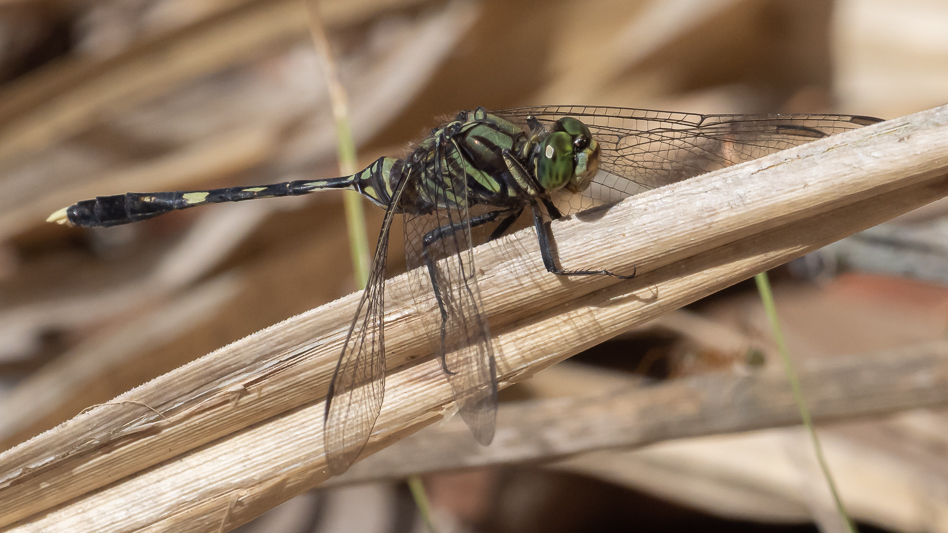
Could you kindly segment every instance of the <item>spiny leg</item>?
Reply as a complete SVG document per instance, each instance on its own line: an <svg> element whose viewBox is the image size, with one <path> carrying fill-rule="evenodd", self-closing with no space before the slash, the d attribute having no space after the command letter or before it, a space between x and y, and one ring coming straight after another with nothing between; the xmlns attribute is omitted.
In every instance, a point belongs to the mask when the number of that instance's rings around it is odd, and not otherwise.
<svg viewBox="0 0 948 533"><path fill-rule="evenodd" d="M635 275L635 269L629 276L616 274L608 270L564 270L556 265L550 246L550 238L542 214L536 201L532 199L531 206L533 213L535 226L542 258L544 265L549 272L559 275L606 275L622 279L632 279ZM541 199L552 219L558 219L563 215L547 196L540 194L535 181L521 163L512 156L506 149L503 153L505 163L514 180L529 194L534 191L533 197Z"/></svg>
<svg viewBox="0 0 948 533"><path fill-rule="evenodd" d="M562 214L553 202L549 198L544 196L541 199L550 217L555 220L561 218L562 218Z"/></svg>
<svg viewBox="0 0 948 533"><path fill-rule="evenodd" d="M489 242L503 236L510 227L521 215L524 208L520 207L512 211L512 214L511 214L502 220L490 235L487 240Z"/></svg>
<svg viewBox="0 0 948 533"><path fill-rule="evenodd" d="M449 375L457 374L449 370L446 363L445 355L445 341L447 317L447 310L442 295L435 264L429 253L429 247L441 240L452 236L459 231L466 231L468 227L473 228L495 221L500 217L506 215L501 224L505 230L517 219L522 212L522 208L515 210L502 210L489 212L473 217L466 223L462 221L436 228L426 234L423 238L423 256L441 316L440 338L441 350L441 363L444 372ZM491 235L491 239L495 238L496 230Z"/></svg>
<svg viewBox="0 0 948 533"><path fill-rule="evenodd" d="M636 273L634 267L632 275L624 275L616 274L608 270L564 270L556 265L550 246L550 236L538 204L534 201L531 205L533 212L534 224L537 235L542 258L545 268L550 272L559 275L573 276L592 275L605 275L624 280L635 278Z"/></svg>

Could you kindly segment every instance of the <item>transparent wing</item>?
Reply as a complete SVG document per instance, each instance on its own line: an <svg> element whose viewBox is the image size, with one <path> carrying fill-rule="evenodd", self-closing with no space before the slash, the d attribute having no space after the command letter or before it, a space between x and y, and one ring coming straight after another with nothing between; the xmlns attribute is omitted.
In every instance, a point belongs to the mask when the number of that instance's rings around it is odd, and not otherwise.
<svg viewBox="0 0 948 533"><path fill-rule="evenodd" d="M757 158L833 134L880 122L877 118L854 115L707 115L626 108L571 106L547 106L502 110L495 113L529 130L527 119L531 116L547 127L558 119L568 116L577 118L586 124L602 149L599 173L590 187L582 194L564 194L555 199L565 215L597 205L614 202L636 193L693 177L708 172Z"/></svg>
<svg viewBox="0 0 948 533"><path fill-rule="evenodd" d="M471 228L471 212L467 206L467 189L461 159L452 156L456 148L449 139L430 151L429 158L415 182L423 196L433 199L441 206L429 213L406 216L406 255L413 277L413 294L426 319L426 328L434 350L440 356L444 372L452 388L459 411L478 442L487 445L493 439L497 407L497 382L494 355L487 323L477 285L472 246L484 241L485 227Z"/></svg>
<svg viewBox="0 0 948 533"><path fill-rule="evenodd" d="M324 435L328 466L331 473L337 475L345 472L361 453L370 436L381 409L384 393L384 379L386 367L384 343L384 298L385 272L389 235L395 212L394 207L390 207L385 215L368 281L349 331L328 392L324 420ZM403 180L394 192L392 206L396 204L408 180Z"/></svg>

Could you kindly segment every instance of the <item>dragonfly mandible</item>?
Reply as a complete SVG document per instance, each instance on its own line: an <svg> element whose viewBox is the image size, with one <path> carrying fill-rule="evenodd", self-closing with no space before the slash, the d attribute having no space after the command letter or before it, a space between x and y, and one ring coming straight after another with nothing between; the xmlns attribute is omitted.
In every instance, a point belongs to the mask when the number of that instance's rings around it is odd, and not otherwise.
<svg viewBox="0 0 948 533"><path fill-rule="evenodd" d="M383 317L386 258L390 231L396 215L404 216L407 263L429 281L426 288L417 291L416 299L434 298L439 316L431 318L433 342L460 413L478 442L487 446L493 438L497 411L497 375L491 339L477 284L472 248L504 235L529 207L545 268L555 275L604 275L630 279L635 269L622 273L604 269L564 269L554 260L546 217L555 219L598 205L614 202L633 194L749 160L829 135L875 123L880 119L856 115L706 115L613 107L543 106L489 112L482 108L463 112L431 131L406 158L382 157L355 175L328 179L295 181L261 186L103 196L61 209L49 217L50 222L86 227L106 227L136 222L197 205L306 194L333 189L355 190L386 211L367 284L350 327L327 396L324 421L327 462L331 473L341 474L357 459L370 437L382 406L386 366Z"/></svg>

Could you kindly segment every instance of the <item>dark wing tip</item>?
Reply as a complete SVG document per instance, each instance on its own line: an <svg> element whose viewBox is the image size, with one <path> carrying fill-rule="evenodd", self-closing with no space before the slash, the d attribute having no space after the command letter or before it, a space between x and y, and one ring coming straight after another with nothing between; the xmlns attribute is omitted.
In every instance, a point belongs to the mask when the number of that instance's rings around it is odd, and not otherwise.
<svg viewBox="0 0 948 533"><path fill-rule="evenodd" d="M817 139L828 136L826 133L816 128L800 125L784 124L786 125L778 125L776 128L777 133Z"/></svg>
<svg viewBox="0 0 948 533"><path fill-rule="evenodd" d="M365 419L350 420L346 416L352 399L350 394L345 398L336 397L332 399L332 406L327 410L324 422L324 446L328 470L333 475L339 475L345 472L356 460L360 456L368 441L376 417L371 417L371 422L366 428ZM339 405L341 399L343 405ZM377 416L377 412L373 414Z"/></svg>
<svg viewBox="0 0 948 533"><path fill-rule="evenodd" d="M878 123L884 121L884 119L868 116L854 115L850 120L852 123L863 126L866 126Z"/></svg>
<svg viewBox="0 0 948 533"><path fill-rule="evenodd" d="M480 444L486 446L491 443L495 434L498 406L496 377L492 375L488 381L466 392L456 395L456 401L462 418L468 426L476 441Z"/></svg>
<svg viewBox="0 0 948 533"><path fill-rule="evenodd" d="M361 447L357 450L344 453L332 453L327 451L326 458L328 471L331 475L336 476L340 475L346 472L355 461L363 449Z"/></svg>
<svg viewBox="0 0 948 533"><path fill-rule="evenodd" d="M470 425L472 434L477 442L481 445L486 446L490 445L495 435L496 422L493 416L491 419L480 424L476 428Z"/></svg>

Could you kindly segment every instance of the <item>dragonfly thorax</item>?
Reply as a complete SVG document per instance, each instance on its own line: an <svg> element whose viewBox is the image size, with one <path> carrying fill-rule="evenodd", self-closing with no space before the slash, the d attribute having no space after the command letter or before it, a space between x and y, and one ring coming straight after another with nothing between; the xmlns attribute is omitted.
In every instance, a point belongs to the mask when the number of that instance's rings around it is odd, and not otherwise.
<svg viewBox="0 0 948 533"><path fill-rule="evenodd" d="M587 126L575 118L565 117L546 127L528 122L528 131L510 121L479 109L460 113L455 119L434 130L418 146L403 166L396 166L403 174L387 178L389 182L407 179L415 185L406 190L398 208L403 212L418 213L451 206L491 205L501 208L528 204L531 199L562 188L577 193L586 189L598 171L600 148Z"/></svg>
<svg viewBox="0 0 948 533"><path fill-rule="evenodd" d="M401 167L402 174L395 180L409 180L409 186L402 197L399 207L403 212L421 213L440 208L480 205L503 207L523 204L526 198L538 192L538 187L532 176L527 184L512 177L507 158L513 158L523 169L533 148L525 131L517 125L479 109L460 113L455 119L433 130L418 146Z"/></svg>

